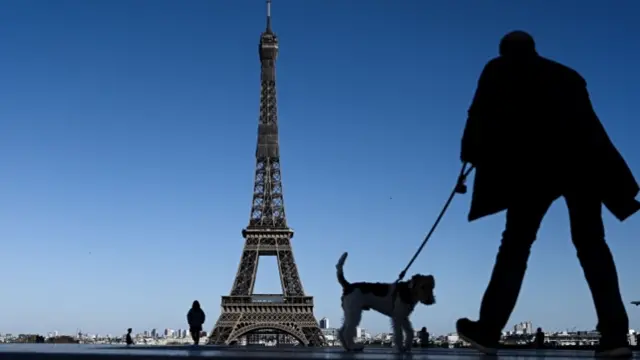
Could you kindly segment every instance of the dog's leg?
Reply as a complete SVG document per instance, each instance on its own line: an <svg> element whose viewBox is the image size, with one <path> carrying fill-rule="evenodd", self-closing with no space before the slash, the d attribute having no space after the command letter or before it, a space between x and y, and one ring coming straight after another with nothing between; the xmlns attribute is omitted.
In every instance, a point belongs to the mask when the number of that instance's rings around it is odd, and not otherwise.
<svg viewBox="0 0 640 360"><path fill-rule="evenodd" d="M403 320L401 324L402 328L404 331L405 340L404 345L404 350L408 352L409 350L410 352L413 344L414 332L414 331L411 323L408 317L404 319Z"/></svg>
<svg viewBox="0 0 640 360"><path fill-rule="evenodd" d="M358 307L345 307L344 316L345 316L344 321L343 327L341 330L341 336L343 341L344 347L348 350L354 351L358 351L362 350L364 346L361 344L357 344L354 342L354 338L357 332L357 327L360 323L362 315L362 310Z"/></svg>
<svg viewBox="0 0 640 360"><path fill-rule="evenodd" d="M393 337L395 345L396 350L399 354L403 352L403 337L402 320L395 317L392 318Z"/></svg>
<svg viewBox="0 0 640 360"><path fill-rule="evenodd" d="M343 320L343 324L338 330L338 334L337 332L338 339L345 350L348 351L350 350L349 345L349 344L346 340L345 334L346 332L344 321Z"/></svg>
<svg viewBox="0 0 640 360"><path fill-rule="evenodd" d="M347 342L345 336L346 323L347 315L349 304L348 305L349 297L347 297L343 296L342 298L341 296L341 306L343 310L343 318L342 325L338 330L337 335L338 339L343 347L346 351L349 351L348 343Z"/></svg>

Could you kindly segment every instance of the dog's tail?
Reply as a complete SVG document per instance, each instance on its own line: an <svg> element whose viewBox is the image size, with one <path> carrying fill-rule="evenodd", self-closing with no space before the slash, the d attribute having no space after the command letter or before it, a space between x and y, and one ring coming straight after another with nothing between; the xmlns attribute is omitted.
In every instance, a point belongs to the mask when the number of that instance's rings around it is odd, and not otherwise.
<svg viewBox="0 0 640 360"><path fill-rule="evenodd" d="M336 273L338 281L343 288L347 288L350 284L346 279L344 275L343 268L344 264L346 261L348 254L346 251L339 259L337 265L336 263L336 267L337 273Z"/></svg>

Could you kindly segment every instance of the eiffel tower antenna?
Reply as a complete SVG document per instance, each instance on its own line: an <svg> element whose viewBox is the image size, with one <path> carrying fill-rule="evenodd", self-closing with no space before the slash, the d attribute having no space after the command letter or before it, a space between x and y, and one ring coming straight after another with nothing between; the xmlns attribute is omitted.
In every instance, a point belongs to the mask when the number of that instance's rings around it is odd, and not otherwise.
<svg viewBox="0 0 640 360"><path fill-rule="evenodd" d="M267 0L266 2L267 6L267 10L266 14L267 18L266 23L266 30L267 32L271 32L271 0Z"/></svg>

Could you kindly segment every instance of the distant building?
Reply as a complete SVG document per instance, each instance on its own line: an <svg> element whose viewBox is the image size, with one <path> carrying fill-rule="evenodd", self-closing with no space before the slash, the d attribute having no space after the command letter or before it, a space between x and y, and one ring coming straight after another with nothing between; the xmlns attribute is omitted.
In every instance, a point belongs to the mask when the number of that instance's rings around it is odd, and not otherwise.
<svg viewBox="0 0 640 360"><path fill-rule="evenodd" d="M631 329L628 332L628 337L629 345L633 346L637 346L638 344L638 337L639 335L635 330Z"/></svg>
<svg viewBox="0 0 640 360"><path fill-rule="evenodd" d="M519 323L514 326L514 334L520 335L527 334L534 334L532 322L530 321L526 321L528 322L523 322Z"/></svg>
<svg viewBox="0 0 640 360"><path fill-rule="evenodd" d="M337 329L332 328L329 328L325 329L321 329L326 341L327 341L331 346L339 344L338 343Z"/></svg>
<svg viewBox="0 0 640 360"><path fill-rule="evenodd" d="M452 333L448 335L447 334L446 339L447 343L452 344L454 344L460 342L461 340L458 334L456 333Z"/></svg>
<svg viewBox="0 0 640 360"><path fill-rule="evenodd" d="M514 325L514 329L513 330L515 334L522 334L523 332L523 330L522 323L516 323L518 324Z"/></svg>
<svg viewBox="0 0 640 360"><path fill-rule="evenodd" d="M319 321L319 325L320 329L329 329L329 319L325 317L324 317Z"/></svg>
<svg viewBox="0 0 640 360"><path fill-rule="evenodd" d="M531 321L527 321L525 324L525 334L532 334L534 333L533 326Z"/></svg>

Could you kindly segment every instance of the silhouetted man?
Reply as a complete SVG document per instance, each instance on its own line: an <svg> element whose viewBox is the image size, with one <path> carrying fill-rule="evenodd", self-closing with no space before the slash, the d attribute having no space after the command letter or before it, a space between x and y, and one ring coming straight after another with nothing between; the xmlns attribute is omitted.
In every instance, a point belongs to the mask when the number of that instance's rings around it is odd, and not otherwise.
<svg viewBox="0 0 640 360"><path fill-rule="evenodd" d="M591 292L598 317L602 338L596 355L611 357L625 357L631 354L627 341L628 319L620 294L616 269L610 250L605 241L601 210L603 204L621 221L635 213L640 207L635 197L640 189L626 163L610 140L592 107L584 79L575 70L537 55L533 38L524 32L518 31L506 35L500 43L500 56L490 61L484 68L470 109L462 141L461 160L475 165L476 171L469 222L507 209L506 224L491 278L482 301L479 320L460 319L457 323L458 335L485 354L495 354L501 331L506 324L516 303L525 273L530 250L542 220L553 201L561 196L565 198L569 212L572 240Z"/></svg>
<svg viewBox="0 0 640 360"><path fill-rule="evenodd" d="M538 327L535 336L535 340L536 348L541 349L543 349L545 345L544 346L545 340L545 334L540 327Z"/></svg>
<svg viewBox="0 0 640 360"><path fill-rule="evenodd" d="M127 347L128 346L130 346L134 344L132 337L132 328L128 328L127 330L126 339L125 339Z"/></svg>
<svg viewBox="0 0 640 360"><path fill-rule="evenodd" d="M420 345L421 348L427 348L429 344L429 337L430 335L426 327L423 327L420 331L419 333Z"/></svg>
<svg viewBox="0 0 640 360"><path fill-rule="evenodd" d="M206 317L204 312L201 308L199 301L193 301L191 309L188 311L187 318L189 326L190 333L195 345L199 345L200 334L201 334Z"/></svg>

